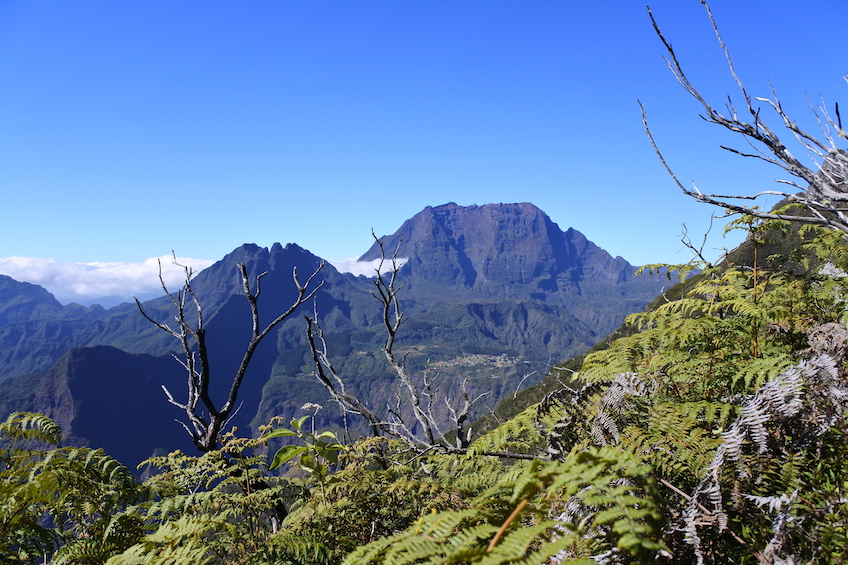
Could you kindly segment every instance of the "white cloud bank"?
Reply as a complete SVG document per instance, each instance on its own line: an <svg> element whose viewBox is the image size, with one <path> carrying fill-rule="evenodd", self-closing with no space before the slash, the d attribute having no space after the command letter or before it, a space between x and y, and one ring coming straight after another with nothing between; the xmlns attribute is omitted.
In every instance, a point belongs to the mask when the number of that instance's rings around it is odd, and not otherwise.
<svg viewBox="0 0 848 565"><path fill-rule="evenodd" d="M132 301L134 296L144 300L163 295L159 280L159 262L161 261L163 276L167 285L173 289L180 287L184 279L184 271L173 263L173 257L167 255L148 259L139 263L108 262L75 263L39 258L14 256L0 259L0 274L6 275L18 281L36 284L45 288L63 304L74 302L87 306L98 304L108 307L124 302ZM375 275L379 260L361 262L352 258L342 261L330 261L339 271L370 277ZM179 264L190 266L196 273L214 264L213 260L177 257ZM388 272L391 268L391 261L385 261L382 272ZM397 259L401 266L407 259Z"/></svg>
<svg viewBox="0 0 848 565"><path fill-rule="evenodd" d="M85 305L98 304L109 306L122 302L131 301L134 296L145 299L163 294L159 280L159 262L161 261L163 277L170 288L179 287L184 279L184 272L173 263L173 256L166 256L147 259L140 263L106 262L76 263L29 257L14 257L0 258L0 273L19 281L40 285L48 290L63 304L75 302ZM177 257L177 261L192 268L196 273L213 264L211 260Z"/></svg>
<svg viewBox="0 0 848 565"><path fill-rule="evenodd" d="M375 276L380 260L378 259L370 261L359 261L356 257L340 261L328 261L340 272L347 273L351 273L355 275L363 275L367 277L371 277ZM381 272L384 273L388 272L392 269L392 264L390 260L385 260ZM399 267L407 262L408 258L398 258L396 261Z"/></svg>

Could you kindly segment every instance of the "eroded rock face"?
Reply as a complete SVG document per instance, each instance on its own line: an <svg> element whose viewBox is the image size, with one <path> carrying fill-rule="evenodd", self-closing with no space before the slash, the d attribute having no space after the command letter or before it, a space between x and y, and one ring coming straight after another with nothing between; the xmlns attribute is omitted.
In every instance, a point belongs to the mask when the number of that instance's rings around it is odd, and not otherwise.
<svg viewBox="0 0 848 565"><path fill-rule="evenodd" d="M635 269L620 257L614 258L588 240L578 231L572 228L564 231L543 212L530 203L496 204L463 207L451 203L427 208L403 224L395 234L382 238L384 249L391 251L398 250L398 255L408 259L405 275L415 279L479 290L521 286L525 292L571 290L579 293L581 282L602 281L616 283L632 279ZM376 243L360 260L373 260L380 256Z"/></svg>

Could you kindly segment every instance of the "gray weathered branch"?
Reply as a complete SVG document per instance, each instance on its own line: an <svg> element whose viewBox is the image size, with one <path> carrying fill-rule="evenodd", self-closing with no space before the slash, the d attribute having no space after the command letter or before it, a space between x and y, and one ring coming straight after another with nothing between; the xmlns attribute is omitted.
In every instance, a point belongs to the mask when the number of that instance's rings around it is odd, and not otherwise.
<svg viewBox="0 0 848 565"><path fill-rule="evenodd" d="M252 326L251 337L241 362L231 382L227 398L219 409L210 395L210 368L201 302L194 291L191 280L194 273L190 267L178 263L174 253L174 264L183 269L185 277L183 287L175 293L169 292L162 273L161 262L159 268L160 284L176 310L174 320L177 329L154 319L146 312L141 302L135 299L141 315L157 328L177 338L182 347L182 359L177 359L187 372L187 399L185 403L178 402L166 387L162 386L169 403L184 410L191 425L180 422L189 434L195 446L203 452L211 451L217 448L225 427L238 410L237 399L245 374L254 353L261 342L278 324L293 314L298 307L312 299L324 283L313 284L315 278L323 267L323 261L303 284L298 278L297 269L293 269L293 280L298 294L289 308L262 329L259 324L258 298L260 294L260 281L265 273L258 276L255 283L255 291L252 291L245 264L238 265L243 290L251 310ZM193 309L191 320L186 307L187 298L190 298ZM205 411L198 412L198 402Z"/></svg>
<svg viewBox="0 0 848 565"><path fill-rule="evenodd" d="M823 105L817 109L812 108L821 129L823 140L801 128L785 111L773 87L770 98L752 97L737 74L728 48L722 38L714 17L706 0L700 0L706 10L709 21L727 61L729 71L744 101L747 120L739 114L729 97L724 114L710 104L688 79L673 48L662 32L650 9L648 13L654 28L667 52L666 62L676 79L687 92L701 104L705 112L702 119L742 135L750 146L754 148L753 153L722 146L722 148L740 156L756 158L778 167L804 183L788 180L776 181L797 188L798 192L761 191L754 195L726 195L701 192L695 185L690 189L683 185L664 158L649 127L644 107L639 102L644 126L653 147L665 168L679 188L687 195L701 202L761 218L785 220L828 226L848 234L848 152L837 147L835 137L848 139L848 135L842 127L838 106L835 110L836 120L832 118ZM810 156L815 164L811 167L801 162L762 117L762 109L756 102L764 104L777 114L778 119ZM811 215L800 215L766 212L757 207L734 203L727 200L754 200L763 195L775 195L804 207Z"/></svg>
<svg viewBox="0 0 848 565"><path fill-rule="evenodd" d="M470 440L470 430L466 430L465 423L473 406L488 393L471 398L465 381L461 386L461 398L456 405L448 401L433 377L426 373L418 376L411 375L404 364L404 359L395 352L396 341L404 316L400 306L399 293L403 285L398 282L398 271L402 265L397 248L388 256L382 242L372 233L381 253L371 294L381 304L381 320L386 333L386 339L381 348L397 379L394 403L387 403L382 416L349 391L341 377L330 362L326 344L316 311L312 317L306 317L307 336L316 370L316 376L332 397L346 412L361 415L368 423L373 434L385 434L397 437L419 452L432 450L455 453L466 453ZM457 431L456 447L447 445L435 412L441 408L442 402L446 403L452 425ZM382 273L388 261L391 265L386 274ZM503 457L512 457L516 454L498 454ZM413 418L408 417L411 410Z"/></svg>

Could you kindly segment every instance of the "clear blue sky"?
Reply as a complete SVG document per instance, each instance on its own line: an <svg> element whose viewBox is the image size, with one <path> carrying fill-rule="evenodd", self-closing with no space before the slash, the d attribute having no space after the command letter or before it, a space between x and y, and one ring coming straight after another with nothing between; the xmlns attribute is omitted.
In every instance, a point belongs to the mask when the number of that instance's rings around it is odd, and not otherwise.
<svg viewBox="0 0 848 565"><path fill-rule="evenodd" d="M717 145L743 143L698 119L699 106L677 84L663 61L664 50L652 30L643 1L322 1L70 1L4 0L0 5L0 257L25 256L76 262L137 261L175 251L182 256L216 260L242 243L294 242L331 261L359 255L370 246L370 229L386 235L427 205L530 201L544 210L563 228L574 227L601 246L635 264L686 260L676 236L683 222L699 233L712 210L681 195L658 163L642 129L637 98L644 103L658 141L681 178L695 180L703 191L747 193L772 188L779 171L723 153ZM808 121L805 93L848 106L848 3L844 0L714 0L711 6L751 94L767 97L770 78L789 111ZM693 80L718 105L728 93L738 99L703 9L698 0L658 0L650 5Z"/></svg>

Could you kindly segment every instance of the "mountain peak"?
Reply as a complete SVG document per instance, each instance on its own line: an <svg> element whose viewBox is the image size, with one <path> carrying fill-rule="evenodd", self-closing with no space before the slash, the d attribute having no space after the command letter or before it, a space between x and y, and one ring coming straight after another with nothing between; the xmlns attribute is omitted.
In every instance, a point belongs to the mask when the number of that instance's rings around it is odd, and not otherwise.
<svg viewBox="0 0 848 565"><path fill-rule="evenodd" d="M615 259L586 239L584 235L570 227L565 233L542 210L530 203L499 203L465 206L451 202L440 206L428 207L405 222L395 234L381 238L385 251L398 249L398 255L408 259L403 274L422 280L477 289L488 286L518 285L550 291L559 288L562 284L573 285L588 277L599 276L614 282L632 277L632 267L623 259ZM368 261L379 257L379 248L376 244L359 260Z"/></svg>
<svg viewBox="0 0 848 565"><path fill-rule="evenodd" d="M514 203L492 203L480 205L472 204L468 206L462 206L452 202L436 206L428 206L422 213L428 211L441 215L458 214L463 215L490 214L537 214L547 216L544 212L533 204L528 202Z"/></svg>
<svg viewBox="0 0 848 565"><path fill-rule="evenodd" d="M505 203L463 206L451 202L426 208L405 222L395 234L381 238L384 249L408 260L401 269L403 310L410 316L399 339L410 353L410 366L425 367L431 361L445 368L447 394L457 394L459 383L470 381L474 395L491 390L493 401L516 388L532 374L543 375L551 359L563 359L586 348L620 324L622 318L652 300L665 281L644 277L632 281L634 268L621 258L612 258L575 229L562 230L542 211L531 203ZM176 345L171 337L147 322L133 305L83 316L69 306L61 309L47 291L0 276L0 342L7 344L0 357L0 396L12 410L49 409L66 420L77 439L106 447L130 461L148 456L155 445L122 441L136 433L163 438L157 445L175 444L181 429L171 423L174 409L161 397L161 383L177 394L186 374L168 354ZM320 265L320 259L298 245L274 243L270 248L246 243L195 276L191 286L202 305L210 362L215 374L209 393L215 399L225 398L252 335L252 317L236 265L244 262L252 289L258 290L257 278L263 274L258 323L263 327L288 308L298 296L291 277L295 267L302 283ZM384 331L380 307L369 294L373 282L343 275L329 266L314 279L311 289L324 282L314 301L340 371L366 403L376 406L391 402L392 372L380 361ZM293 316L279 324L256 351L238 398L247 408L232 423L243 427L275 415L296 418L304 401L328 402L327 393L314 378L301 316ZM127 428L102 426L114 414L102 407L103 398L132 399L164 427L155 429L147 420L131 412ZM157 320L173 319L172 300L164 296L144 303L145 311ZM341 425L344 419L327 411L323 425ZM379 246L374 246L362 259L379 258Z"/></svg>
<svg viewBox="0 0 848 565"><path fill-rule="evenodd" d="M40 316L57 316L62 309L61 305L52 294L40 286L25 282L20 282L6 275L0 275L0 323L5 323L19 321L25 321Z"/></svg>

